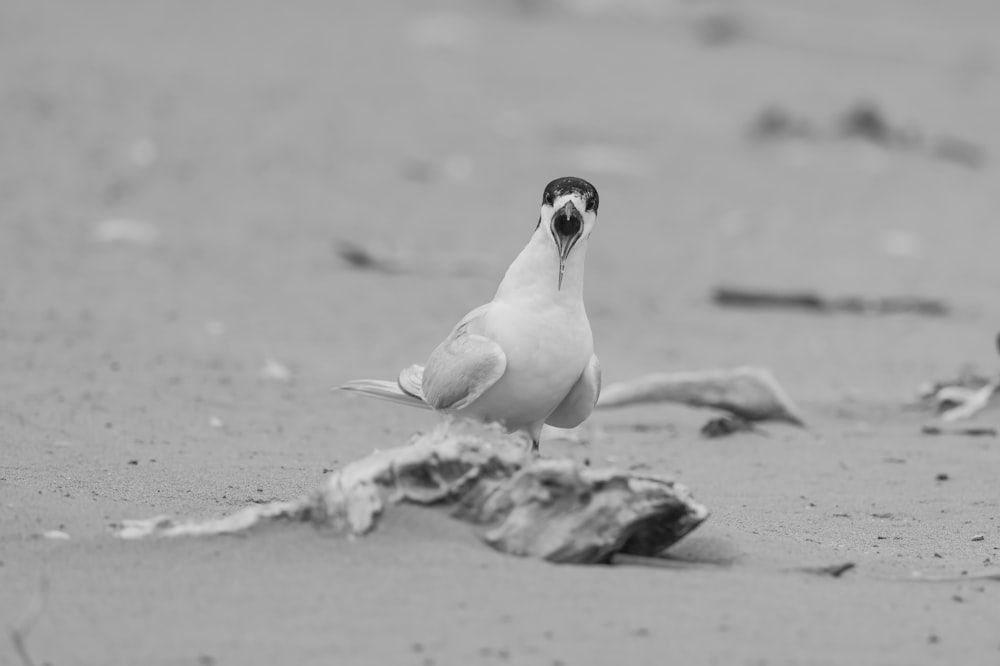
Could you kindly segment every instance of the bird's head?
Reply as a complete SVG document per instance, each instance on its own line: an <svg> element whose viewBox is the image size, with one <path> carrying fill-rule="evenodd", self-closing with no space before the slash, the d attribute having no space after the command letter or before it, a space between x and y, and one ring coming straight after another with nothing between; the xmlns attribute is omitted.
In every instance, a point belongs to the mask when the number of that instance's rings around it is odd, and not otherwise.
<svg viewBox="0 0 1000 666"><path fill-rule="evenodd" d="M554 241L559 258L558 286L560 290L567 259L579 240L588 238L596 222L599 199L598 193L592 184L582 179L573 177L564 177L551 181L544 190L540 216L539 226L546 229Z"/></svg>

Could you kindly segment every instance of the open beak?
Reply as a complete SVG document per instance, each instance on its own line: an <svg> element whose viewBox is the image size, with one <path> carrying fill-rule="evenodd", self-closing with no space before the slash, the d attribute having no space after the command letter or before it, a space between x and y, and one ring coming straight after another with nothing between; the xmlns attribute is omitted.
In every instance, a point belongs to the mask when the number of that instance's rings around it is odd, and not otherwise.
<svg viewBox="0 0 1000 666"><path fill-rule="evenodd" d="M559 259L558 289L561 289L567 257L582 234L584 224L582 215L573 202L569 201L560 210L556 211L552 219L552 229L553 237L556 243Z"/></svg>

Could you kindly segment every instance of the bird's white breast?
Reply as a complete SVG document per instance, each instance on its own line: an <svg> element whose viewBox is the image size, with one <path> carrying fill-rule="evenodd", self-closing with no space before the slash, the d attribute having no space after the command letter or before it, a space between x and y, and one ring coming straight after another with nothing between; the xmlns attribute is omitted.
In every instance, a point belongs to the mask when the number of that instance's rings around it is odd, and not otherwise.
<svg viewBox="0 0 1000 666"><path fill-rule="evenodd" d="M506 354L507 364L505 375L471 407L481 418L500 421L515 429L544 421L562 401L579 379L593 352L593 343L591 330L581 299L562 299L520 302L495 301L484 319L484 334L497 342Z"/></svg>

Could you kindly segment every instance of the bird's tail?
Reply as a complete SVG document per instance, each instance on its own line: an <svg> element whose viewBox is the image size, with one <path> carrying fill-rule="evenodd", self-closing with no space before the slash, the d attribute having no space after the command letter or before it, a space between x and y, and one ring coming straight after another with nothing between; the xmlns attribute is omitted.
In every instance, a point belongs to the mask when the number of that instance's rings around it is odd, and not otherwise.
<svg viewBox="0 0 1000 666"><path fill-rule="evenodd" d="M362 379L360 380L353 380L339 387L339 389L356 392L369 396L410 406L430 409L429 405L420 398L402 390L397 382L382 380Z"/></svg>

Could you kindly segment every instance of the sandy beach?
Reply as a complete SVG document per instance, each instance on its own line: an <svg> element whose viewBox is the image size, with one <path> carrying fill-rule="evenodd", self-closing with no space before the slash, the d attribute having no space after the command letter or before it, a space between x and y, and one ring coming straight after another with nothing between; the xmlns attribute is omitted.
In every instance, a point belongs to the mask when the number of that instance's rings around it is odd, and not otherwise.
<svg viewBox="0 0 1000 666"><path fill-rule="evenodd" d="M33 2L10 0L0 5L0 623L0 664L133 664L585 665L592 664L1000 664L1000 582L965 576L1000 571L1000 445L995 437L923 436L929 413L914 406L920 381L951 378L965 365L987 374L1000 370L994 339L999 328L1000 8L978 1L652 3L643 1L402 2ZM672 566L560 566L498 554L458 523L418 508L399 509L365 539L340 539L305 525L273 525L240 536L128 542L113 538L111 526L131 517L217 517L254 502L294 498L315 488L332 469L433 427L436 415L330 390L352 378L394 376L400 367L422 360L464 313L490 299L505 268L532 234L544 183L563 174L585 177L601 191L601 210L587 259L586 302L606 383L655 372L750 365L769 367L808 418L808 430L777 424L715 440L698 435L710 412L662 404L594 412L589 443L542 442L542 454L672 474L712 511L709 520L670 551ZM828 314L719 308L709 297L719 284L864 296L920 295L949 304L946 316ZM336 254L342 240L391 256L399 271L360 270ZM842 119L860 104L875 110L890 130L850 135ZM789 120L753 135L766 108ZM839 578L804 570L853 563ZM994 410L977 421L1000 426Z"/></svg>

